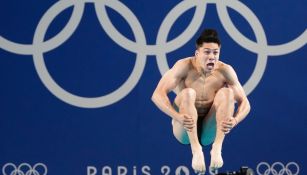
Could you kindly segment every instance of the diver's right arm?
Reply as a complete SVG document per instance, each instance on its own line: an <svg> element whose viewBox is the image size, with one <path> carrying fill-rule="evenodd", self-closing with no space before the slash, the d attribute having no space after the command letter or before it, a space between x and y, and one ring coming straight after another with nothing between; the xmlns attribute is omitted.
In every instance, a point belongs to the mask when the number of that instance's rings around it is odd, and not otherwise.
<svg viewBox="0 0 307 175"><path fill-rule="evenodd" d="M175 89L180 82L186 75L186 74L188 70L189 63L188 65L189 60L187 59L183 59L178 61L177 61L175 65L163 75L156 88L151 98L158 108L166 114L176 120L180 121L182 120L182 116L173 108L173 106L170 101L167 94L171 91Z"/></svg>

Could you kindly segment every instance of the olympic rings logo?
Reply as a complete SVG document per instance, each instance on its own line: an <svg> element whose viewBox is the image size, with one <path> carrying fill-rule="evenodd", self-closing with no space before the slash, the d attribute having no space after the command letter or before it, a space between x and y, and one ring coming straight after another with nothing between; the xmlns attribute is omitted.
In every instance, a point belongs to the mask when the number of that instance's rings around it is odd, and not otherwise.
<svg viewBox="0 0 307 175"><path fill-rule="evenodd" d="M2 174L5 175L47 175L47 170L48 172L46 165L42 164L43 163L38 163L33 166L33 169L30 164L24 163L20 164L18 167L14 164L12 163L8 163L4 165L2 169ZM40 168L43 171L39 171Z"/></svg>
<svg viewBox="0 0 307 175"><path fill-rule="evenodd" d="M268 45L266 35L262 25L258 18L248 7L238 0L186 0L179 3L171 10L164 19L159 29L155 45L147 45L145 34L141 25L138 19L130 9L121 2L117 0L62 0L56 2L52 7L47 10L40 20L36 28L32 44L22 44L10 41L0 35L0 47L10 52L25 55L32 55L35 68L41 80L48 90L58 98L67 103L78 107L91 108L103 107L115 103L123 98L131 92L138 82L144 70L147 55L156 55L159 72L163 75L169 68L167 61L166 54L171 52L179 48L189 41L196 33L201 25L205 15L207 4L212 3L216 5L218 16L227 33L241 46L246 49L257 54L257 62L254 70L251 76L243 86L247 95L253 91L260 81L264 73L268 56L276 56L290 53L304 46L307 41L307 29L304 29L303 33L295 39L287 43L276 45ZM136 53L136 62L131 74L127 79L120 87L109 94L98 97L91 98L78 96L67 91L58 85L51 76L48 71L45 64L43 54L58 47L66 41L74 32L79 24L83 14L84 8L86 3L94 3L97 16L102 27L110 38L121 47L129 51ZM114 26L107 15L106 6L118 12L125 19L132 29L136 41L131 41L120 33ZM46 41L44 39L49 26L54 19L64 10L72 6L74 7L71 17L65 27L54 37ZM248 21L256 37L256 42L249 39L240 32L232 22L228 13L227 8L234 9ZM179 17L185 12L195 6L195 11L192 19L185 30L178 36L171 41L167 41L168 36L171 28Z"/></svg>
<svg viewBox="0 0 307 175"><path fill-rule="evenodd" d="M284 164L280 162L276 162L271 165L273 166L271 166L266 162L262 162L258 164L257 169L257 173L260 175L298 175L300 170L300 169L298 164L294 162L290 162L285 165Z"/></svg>

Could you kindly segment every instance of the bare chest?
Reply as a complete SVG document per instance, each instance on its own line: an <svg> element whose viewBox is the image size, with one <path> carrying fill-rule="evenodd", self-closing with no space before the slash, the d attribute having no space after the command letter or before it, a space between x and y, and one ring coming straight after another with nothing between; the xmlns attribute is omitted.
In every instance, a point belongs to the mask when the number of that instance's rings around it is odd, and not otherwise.
<svg viewBox="0 0 307 175"><path fill-rule="evenodd" d="M198 74L192 73L190 74L188 74L188 75L184 81L184 84L186 88L191 88L195 90L196 92L196 104L195 102L196 107L207 107L211 106L217 91L224 86L225 83L222 77L217 73L213 73L209 76L207 77L199 76Z"/></svg>

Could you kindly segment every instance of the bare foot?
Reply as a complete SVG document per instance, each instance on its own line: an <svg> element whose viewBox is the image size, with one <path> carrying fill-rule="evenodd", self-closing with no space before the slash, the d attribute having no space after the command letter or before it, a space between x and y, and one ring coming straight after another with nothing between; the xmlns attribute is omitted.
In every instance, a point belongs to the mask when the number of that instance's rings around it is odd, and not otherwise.
<svg viewBox="0 0 307 175"><path fill-rule="evenodd" d="M195 173L200 174L205 174L206 169L205 165L204 156L203 152L200 150L201 151L196 151L193 153L192 164L192 168L194 169Z"/></svg>
<svg viewBox="0 0 307 175"><path fill-rule="evenodd" d="M213 148L210 153L211 155L211 159L210 168L213 169L217 169L222 167L223 165L223 161L221 153L221 149L215 149Z"/></svg>

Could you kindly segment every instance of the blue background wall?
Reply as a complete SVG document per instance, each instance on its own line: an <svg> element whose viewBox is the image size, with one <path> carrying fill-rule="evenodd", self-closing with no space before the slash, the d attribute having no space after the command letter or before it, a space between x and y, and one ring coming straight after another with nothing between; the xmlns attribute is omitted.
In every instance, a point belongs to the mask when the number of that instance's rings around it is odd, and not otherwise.
<svg viewBox="0 0 307 175"><path fill-rule="evenodd" d="M52 6L59 2L54 0L37 1L33 0L21 1L20 0L1 1L0 10L0 105L0 167L8 172L13 168L3 168L10 162L17 166L24 162L33 166L38 163L43 163L47 168L47 175L80 175L93 174L94 169L98 170L96 174L103 174L102 169L110 166L113 174L127 170L128 174L167 174L166 170L169 166L170 174L175 174L176 168L182 165L188 167L192 175L190 147L177 143L172 134L170 118L157 109L150 99L151 95L163 72L158 69L157 60L162 58L166 45L158 44L157 38L161 24L171 10L185 3L179 0L165 1L153 1L127 0L105 8L110 20L120 33L133 43L138 40L134 46L135 53L121 45L130 43L117 41L108 35L117 31L103 29L95 10L94 3L86 3L84 8L75 6L76 12L83 16L75 31L68 29L71 34L66 40L64 35L59 36L59 45L51 44L45 50L35 43L33 37L43 30L37 28L40 21L45 24L50 22L43 41L52 41L68 23L74 9L71 5L67 9L64 2L56 7L63 7L62 11L54 12L55 18L51 17L49 21L42 18L46 12L57 8ZM262 47L258 52L249 48L242 39L234 38L228 32L231 28L230 24L222 24L217 12L215 3L199 5L200 9L206 9L204 20L195 18L201 25L187 32L191 36L186 40L181 40L183 45L165 52L168 64L172 66L178 59L194 55L194 41L204 28L217 28L222 41L221 60L234 66L241 82L244 86L257 67L255 67L261 53L267 64L263 64L264 74L254 73L261 78L259 82L251 80L255 87L250 88L248 94L252 109L247 118L229 134L225 141L223 150L224 166L220 171L237 170L242 165L247 165L255 170L261 162L266 162L271 166L276 162L281 162L284 166L288 164L294 175L296 169L292 161L299 166L299 174L307 174L307 126L307 80L306 76L307 60L307 20L306 1L301 0L291 1L257 1L247 0L240 3L236 1L228 1L233 4L246 5L250 10L242 16L239 9L227 8L229 16L236 27L244 36ZM92 98L93 105L88 107L78 102L68 102L73 99L64 94L56 96L42 80L37 71L41 65L34 66L34 60L41 61L33 56L43 52L46 68L55 82L69 93L82 97ZM136 75L131 76L137 82L131 89L123 88L126 94L113 96L114 103L108 104L93 102L93 98L108 95L121 86L131 74L135 64L141 66L143 60L146 64L139 80ZM160 30L167 33L167 42L175 39L188 27L196 11L195 7L188 9L177 19L169 32ZM139 22L146 40L142 42L136 36L142 36L142 32L133 33L133 29L138 27L137 22L131 27L117 8L123 6L129 10ZM262 44L253 31L253 27L257 28L256 32L260 35L262 26L268 45ZM245 16L256 16L261 24L257 26L257 21L249 22ZM206 165L210 164L209 147L205 147ZM298 38L298 44L293 44L286 48L280 46ZM98 9L102 10L105 6L96 3ZM273 46L277 46L277 51L272 54ZM137 54L144 55L136 62ZM276 164L275 169L280 170L281 166ZM14 47L18 44L27 44L20 47ZM262 165L261 173L266 169ZM44 172L41 167L36 170ZM106 4L111 4L116 1L110 1ZM142 71L142 67L135 69Z"/></svg>

